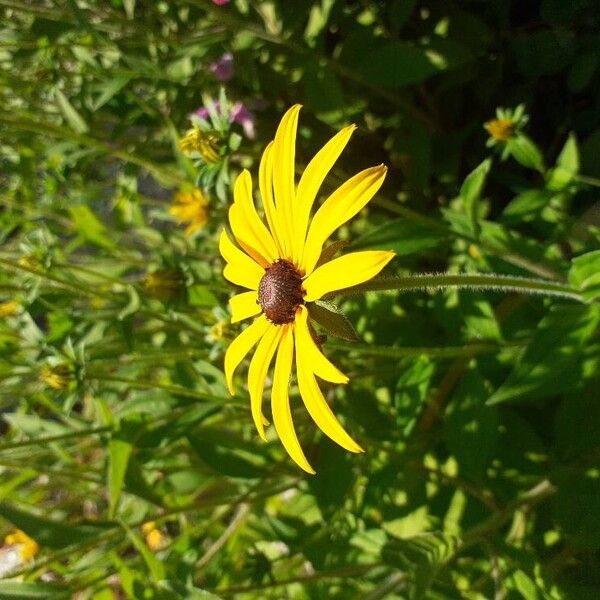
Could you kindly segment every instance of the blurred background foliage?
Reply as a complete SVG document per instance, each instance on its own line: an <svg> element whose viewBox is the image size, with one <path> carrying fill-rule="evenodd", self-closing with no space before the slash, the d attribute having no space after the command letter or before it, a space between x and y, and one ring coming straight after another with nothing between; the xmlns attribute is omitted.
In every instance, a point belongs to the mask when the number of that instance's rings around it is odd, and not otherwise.
<svg viewBox="0 0 600 600"><path fill-rule="evenodd" d="M249 1L0 0L0 538L0 598L340 598L597 599L600 594L600 339L600 211L599 14L593 0L490 1L394 0ZM293 465L273 436L263 445L252 428L245 391L228 398L222 371L223 350L241 328L228 324L228 287L222 279L215 237L223 225L233 177L244 166L257 173L258 159L287 106L303 103L297 157L303 165L333 132L352 121L360 128L327 182L328 191L353 172L383 161L390 167L387 181L369 210L339 232L350 248L394 248L396 275L428 272L487 273L543 278L572 291L565 298L463 290L370 293L337 298L360 338L342 327L328 335L325 351L352 379L345 389L327 388L328 399L367 453L349 456L318 433L294 396L295 421L317 475L307 477Z"/></svg>

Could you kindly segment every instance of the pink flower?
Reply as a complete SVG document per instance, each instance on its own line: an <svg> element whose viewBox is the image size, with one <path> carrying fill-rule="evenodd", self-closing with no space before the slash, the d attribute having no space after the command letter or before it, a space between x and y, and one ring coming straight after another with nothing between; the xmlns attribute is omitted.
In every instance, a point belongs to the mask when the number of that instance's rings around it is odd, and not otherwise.
<svg viewBox="0 0 600 600"><path fill-rule="evenodd" d="M242 102L237 102L232 106L231 115L232 121L242 126L245 134L249 139L254 139L255 135L255 120L254 116L245 106Z"/></svg>
<svg viewBox="0 0 600 600"><path fill-rule="evenodd" d="M218 81L228 81L234 76L234 59L232 53L226 52L216 61L210 65L210 71Z"/></svg>
<svg viewBox="0 0 600 600"><path fill-rule="evenodd" d="M215 5L222 6L228 4L230 0L213 0L213 2Z"/></svg>
<svg viewBox="0 0 600 600"><path fill-rule="evenodd" d="M242 102L236 102L231 106L229 119L231 123L235 123L241 126L246 136L250 139L254 139L255 135L255 118L253 113L248 110ZM198 109L194 112L194 115L202 119L207 120L211 117L207 108L203 106ZM215 101L215 110L217 114L221 114L221 108L219 103Z"/></svg>

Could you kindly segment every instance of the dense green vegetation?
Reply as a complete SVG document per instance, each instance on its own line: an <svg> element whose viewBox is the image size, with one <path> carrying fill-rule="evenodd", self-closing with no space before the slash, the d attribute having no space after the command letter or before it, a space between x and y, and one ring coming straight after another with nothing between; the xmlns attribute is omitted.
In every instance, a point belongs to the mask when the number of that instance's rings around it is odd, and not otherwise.
<svg viewBox="0 0 600 600"><path fill-rule="evenodd" d="M597 599L600 593L600 208L599 19L593 0L488 1L346 0L270 1L0 0L0 543L0 598L318 599ZM289 385L297 434L317 475L307 475L290 459L270 426L266 444L256 433L241 372L234 397L228 394L223 369L224 352L245 325L231 322L228 301L235 288L224 279L218 245L238 173L247 167L257 183L260 158L286 109L303 104L296 151L297 177L324 142L350 122L359 128L321 189L320 199L362 169L384 162L390 170L372 203L335 234L336 250L393 250L397 255L381 276L331 299L346 317L324 307L315 324L326 356L351 378L346 386L323 384L322 390L345 428L366 452L348 454L319 432L305 410L294 378Z"/></svg>

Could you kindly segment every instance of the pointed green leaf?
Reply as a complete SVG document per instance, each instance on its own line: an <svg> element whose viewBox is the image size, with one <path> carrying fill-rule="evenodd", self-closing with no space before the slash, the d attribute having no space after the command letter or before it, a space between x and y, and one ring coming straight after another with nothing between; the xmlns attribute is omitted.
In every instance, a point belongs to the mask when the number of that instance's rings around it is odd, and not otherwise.
<svg viewBox="0 0 600 600"><path fill-rule="evenodd" d="M544 170L542 154L533 141L523 134L519 134L513 138L508 140L506 146L509 151L515 160L524 166L541 172Z"/></svg>
<svg viewBox="0 0 600 600"><path fill-rule="evenodd" d="M22 530L41 546L60 549L95 538L109 529L114 528L116 524L109 522L84 523L76 525L67 524L64 520L56 521L38 516L28 510L22 509L11 503L0 503L0 515L9 521L16 527Z"/></svg>
<svg viewBox="0 0 600 600"><path fill-rule="evenodd" d="M477 234L479 230L478 220L479 212L479 202L486 179L491 167L491 159L486 159L467 176L464 181L460 191L460 196L463 202L466 214L468 215L474 233Z"/></svg>
<svg viewBox="0 0 600 600"><path fill-rule="evenodd" d="M359 337L347 317L333 304L323 300L309 304L309 313L311 318L315 321L329 333L336 337L350 341L358 341Z"/></svg>
<svg viewBox="0 0 600 600"><path fill-rule="evenodd" d="M588 301L593 301L600 296L600 250L596 250L574 258L569 273L569 282L576 288L582 291L582 296Z"/></svg>
<svg viewBox="0 0 600 600"><path fill-rule="evenodd" d="M85 121L72 105L60 89L56 88L55 91L55 95L58 106L65 119L71 128L76 132L80 134L85 133L90 129Z"/></svg>
<svg viewBox="0 0 600 600"><path fill-rule="evenodd" d="M122 489L129 460L132 450L132 444L124 439L114 437L109 441L108 448L109 455L108 474L109 506L109 518L113 518L115 515Z"/></svg>
<svg viewBox="0 0 600 600"><path fill-rule="evenodd" d="M594 335L600 323L600 306L596 305L590 306L578 305L576 306L557 306L539 323L535 335L525 351L523 357L517 363L505 381L488 400L488 404L497 404L502 402L546 397L567 389L574 389L585 384L585 380L593 374L589 372L588 361L582 360L585 345Z"/></svg>
<svg viewBox="0 0 600 600"><path fill-rule="evenodd" d="M33 600L37 599L44 600L57 600L61 599L65 600L71 597L71 593L64 583L58 584L11 581L0 581L0 598L4 600Z"/></svg>

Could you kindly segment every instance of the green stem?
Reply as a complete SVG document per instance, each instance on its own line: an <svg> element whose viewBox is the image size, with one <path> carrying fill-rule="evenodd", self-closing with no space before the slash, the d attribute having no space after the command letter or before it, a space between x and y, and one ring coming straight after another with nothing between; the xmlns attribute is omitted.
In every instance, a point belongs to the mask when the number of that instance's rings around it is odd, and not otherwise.
<svg viewBox="0 0 600 600"><path fill-rule="evenodd" d="M521 342L505 345L501 345L490 343L475 343L468 345L457 347L404 347L382 346L372 346L360 344L348 343L336 340L327 343L328 347L339 350L356 352L362 354L373 356L379 356L391 358L406 358L425 355L427 356L441 358L451 358L463 356L470 356L483 353L497 353L508 347L518 347L523 346Z"/></svg>
<svg viewBox="0 0 600 600"><path fill-rule="evenodd" d="M368 291L389 291L393 290L402 291L428 290L437 291L452 288L475 290L485 290L564 297L581 302L585 302L580 293L568 285L543 280L493 274L458 274L436 273L373 279L362 284L335 293L344 294L362 293Z"/></svg>
<svg viewBox="0 0 600 600"><path fill-rule="evenodd" d="M76 292L99 297L106 299L112 299L112 295L95 290L90 289L79 284L64 280L48 273L23 265L11 260L0 257L0 265L4 265L6 267L14 270L27 272L31 274L45 279L62 287Z"/></svg>
<svg viewBox="0 0 600 600"><path fill-rule="evenodd" d="M600 179L594 177L583 175L576 175L575 178L578 181L582 183L596 187L600 187Z"/></svg>
<svg viewBox="0 0 600 600"><path fill-rule="evenodd" d="M184 396L210 402L216 402L224 404L230 404L234 403L230 399L200 392L186 388L180 386L141 381L113 376L107 373L88 373L90 378L99 380L125 384L132 388L143 389L159 389L177 395Z"/></svg>
<svg viewBox="0 0 600 600"><path fill-rule="evenodd" d="M71 438L81 437L94 434L98 434L108 432L112 430L112 427L108 426L72 431L67 433L25 440L4 444L0 446L0 452L33 445L42 445Z"/></svg>

